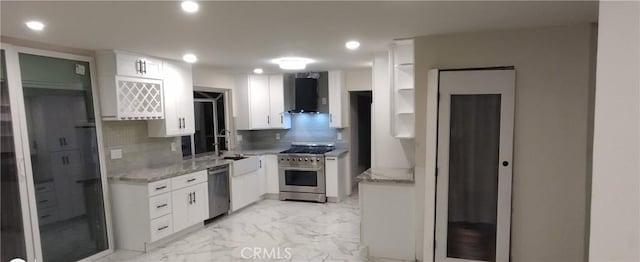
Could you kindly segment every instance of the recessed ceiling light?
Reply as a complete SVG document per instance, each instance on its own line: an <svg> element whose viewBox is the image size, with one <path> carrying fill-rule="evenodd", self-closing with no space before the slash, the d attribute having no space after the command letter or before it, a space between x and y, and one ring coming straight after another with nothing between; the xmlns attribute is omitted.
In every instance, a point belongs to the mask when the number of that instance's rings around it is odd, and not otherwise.
<svg viewBox="0 0 640 262"><path fill-rule="evenodd" d="M283 58L279 58L272 60L272 63L278 64L281 69L288 70L300 70L305 69L307 64L314 62L313 60L307 58L299 57L281 57Z"/></svg>
<svg viewBox="0 0 640 262"><path fill-rule="evenodd" d="M29 21L25 23L29 29L36 31L42 31L44 28L44 24L42 22L36 21Z"/></svg>
<svg viewBox="0 0 640 262"><path fill-rule="evenodd" d="M262 74L264 72L262 68L256 68L252 71L256 74Z"/></svg>
<svg viewBox="0 0 640 262"><path fill-rule="evenodd" d="M356 41L349 41L347 42L346 42L345 46L347 49L354 50L358 49L360 45L360 42Z"/></svg>
<svg viewBox="0 0 640 262"><path fill-rule="evenodd" d="M193 1L183 1L181 4L181 9L182 7L183 11L190 13L194 13L198 11L199 9L199 5L197 2Z"/></svg>
<svg viewBox="0 0 640 262"><path fill-rule="evenodd" d="M195 63L197 61L197 57L193 54L186 54L183 56L183 60L188 63Z"/></svg>

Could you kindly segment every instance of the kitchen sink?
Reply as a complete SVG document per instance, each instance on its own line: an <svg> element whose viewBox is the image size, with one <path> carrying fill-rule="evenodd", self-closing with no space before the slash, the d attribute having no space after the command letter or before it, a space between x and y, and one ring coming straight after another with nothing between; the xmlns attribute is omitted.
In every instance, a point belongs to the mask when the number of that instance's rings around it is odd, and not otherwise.
<svg viewBox="0 0 640 262"><path fill-rule="evenodd" d="M223 159L228 160L232 160L236 161L244 159L248 158L247 157L241 156L226 156L228 157L224 157Z"/></svg>

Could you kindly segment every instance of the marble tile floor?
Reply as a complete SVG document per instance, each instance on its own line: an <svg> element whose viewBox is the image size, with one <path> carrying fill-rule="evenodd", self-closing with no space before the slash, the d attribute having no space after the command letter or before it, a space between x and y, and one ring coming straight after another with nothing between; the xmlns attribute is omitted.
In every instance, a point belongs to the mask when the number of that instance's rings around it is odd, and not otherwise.
<svg viewBox="0 0 640 262"><path fill-rule="evenodd" d="M124 261L237 261L368 261L365 250L360 244L360 222L357 192L352 197L340 203L328 203L324 204L303 202L268 200L264 200L207 225L202 229L147 253L118 251L97 261L101 262ZM266 251L253 256L253 248ZM280 251L279 259L272 258Z"/></svg>

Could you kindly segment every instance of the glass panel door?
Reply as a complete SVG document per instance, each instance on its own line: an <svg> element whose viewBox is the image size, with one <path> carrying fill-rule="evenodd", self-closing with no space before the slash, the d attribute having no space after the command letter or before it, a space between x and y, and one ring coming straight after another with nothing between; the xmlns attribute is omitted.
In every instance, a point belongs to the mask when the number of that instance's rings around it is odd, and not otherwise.
<svg viewBox="0 0 640 262"><path fill-rule="evenodd" d="M448 205L447 228L447 257L486 261L495 261L495 254L498 177L498 166L500 126L500 95L451 95L449 159Z"/></svg>
<svg viewBox="0 0 640 262"><path fill-rule="evenodd" d="M512 170L511 166L513 138L513 116L515 81L514 70L464 70L462 71L441 71L439 83L440 97L439 102L437 163L436 232L435 255L436 261L508 261L510 244L511 192Z"/></svg>
<svg viewBox="0 0 640 262"><path fill-rule="evenodd" d="M19 58L32 169L39 231L43 261L75 261L98 253L108 249L106 221L96 127L93 109L93 98L89 63L87 62L20 53Z"/></svg>
<svg viewBox="0 0 640 262"><path fill-rule="evenodd" d="M20 192L20 187L14 132L14 123L12 118L11 103L9 96L9 91L6 66L5 51L1 49L0 54L0 140L0 146L1 150L0 157L0 204L1 216L0 221L1 225L0 236L0 261L9 261L15 258L20 258L26 260L27 256L22 208L23 203Z"/></svg>

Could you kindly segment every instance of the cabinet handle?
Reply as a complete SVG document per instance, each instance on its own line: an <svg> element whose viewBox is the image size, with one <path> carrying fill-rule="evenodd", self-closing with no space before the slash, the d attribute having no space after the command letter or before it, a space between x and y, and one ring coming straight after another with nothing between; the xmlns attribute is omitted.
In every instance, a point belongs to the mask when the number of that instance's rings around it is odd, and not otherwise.
<svg viewBox="0 0 640 262"><path fill-rule="evenodd" d="M63 137L62 139L64 147L65 146L67 146L68 145L66 141L66 137Z"/></svg>
<svg viewBox="0 0 640 262"><path fill-rule="evenodd" d="M60 137L59 140L59 145L62 146L63 146L62 137Z"/></svg>
<svg viewBox="0 0 640 262"><path fill-rule="evenodd" d="M182 128L186 128L186 123L185 118L182 118Z"/></svg>
<svg viewBox="0 0 640 262"><path fill-rule="evenodd" d="M270 116L267 116L267 123L270 124Z"/></svg>
<svg viewBox="0 0 640 262"><path fill-rule="evenodd" d="M188 198L188 203L191 204L192 204L192 197L191 193L189 193Z"/></svg>
<svg viewBox="0 0 640 262"><path fill-rule="evenodd" d="M49 201L47 200L43 200L39 201L39 203L46 203Z"/></svg>
<svg viewBox="0 0 640 262"><path fill-rule="evenodd" d="M196 201L196 196L195 192L192 192L193 196L193 202L195 205Z"/></svg>
<svg viewBox="0 0 640 262"><path fill-rule="evenodd" d="M64 156L62 157L61 158L62 165L66 165Z"/></svg>
<svg viewBox="0 0 640 262"><path fill-rule="evenodd" d="M334 122L332 120L332 114L328 114L330 115L330 123Z"/></svg>
<svg viewBox="0 0 640 262"><path fill-rule="evenodd" d="M182 127L181 125L182 123L180 118L178 119L179 121L178 120L179 124L179 129L183 128Z"/></svg>
<svg viewBox="0 0 640 262"><path fill-rule="evenodd" d="M142 73L141 66L142 68L142 65L141 60L136 60L136 66L135 64L136 70L137 73Z"/></svg>
<svg viewBox="0 0 640 262"><path fill-rule="evenodd" d="M141 73L146 74L147 73L146 66L146 61L143 60L142 62L143 64L143 70L142 68L143 72Z"/></svg>
<svg viewBox="0 0 640 262"><path fill-rule="evenodd" d="M160 231L164 230L168 228L168 226L164 226L159 228L156 230Z"/></svg>
<svg viewBox="0 0 640 262"><path fill-rule="evenodd" d="M188 179L187 182L192 182L196 180L195 178L190 178L192 179Z"/></svg>
<svg viewBox="0 0 640 262"><path fill-rule="evenodd" d="M155 207L157 208L161 208L166 207L169 205L167 204L162 204L157 206Z"/></svg>
<svg viewBox="0 0 640 262"><path fill-rule="evenodd" d="M155 188L156 191L161 190L167 188L167 186L165 185L158 187Z"/></svg>
<svg viewBox="0 0 640 262"><path fill-rule="evenodd" d="M283 114L282 113L280 114L281 124L283 124Z"/></svg>
<svg viewBox="0 0 640 262"><path fill-rule="evenodd" d="M41 218L46 218L52 216L48 214L46 215L41 216Z"/></svg>

